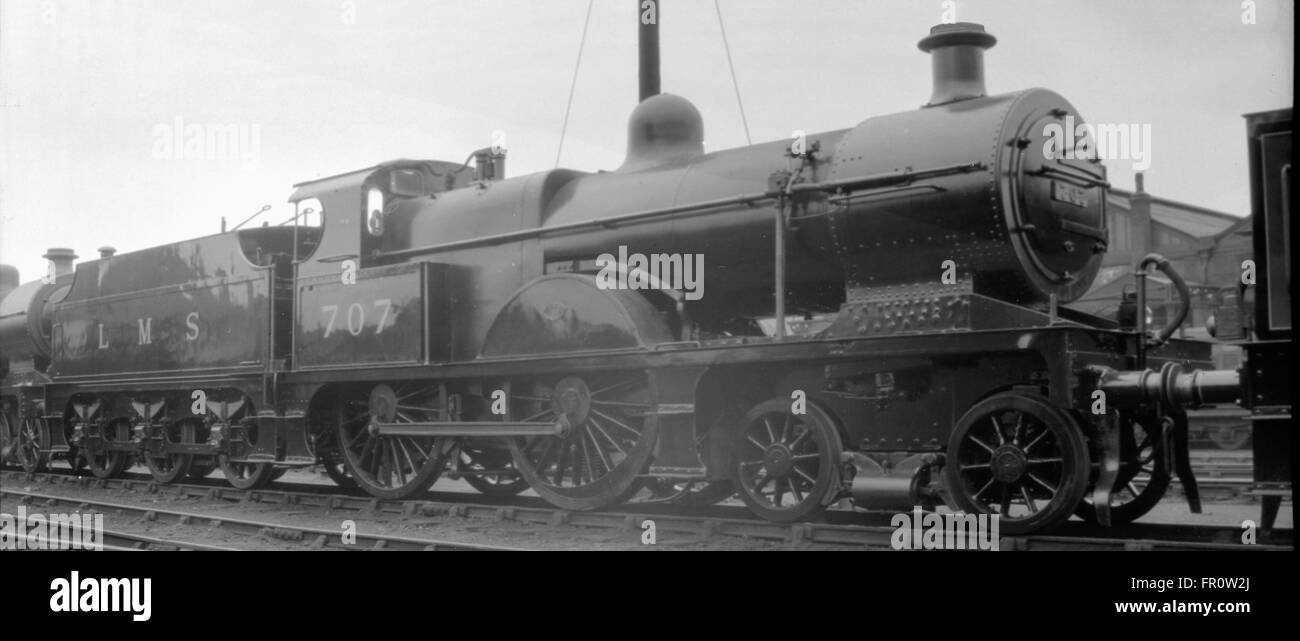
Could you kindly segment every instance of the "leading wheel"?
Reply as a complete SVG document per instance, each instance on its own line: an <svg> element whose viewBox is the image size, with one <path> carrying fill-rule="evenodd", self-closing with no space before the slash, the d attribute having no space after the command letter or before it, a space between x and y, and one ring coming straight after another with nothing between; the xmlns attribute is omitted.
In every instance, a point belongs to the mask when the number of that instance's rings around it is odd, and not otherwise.
<svg viewBox="0 0 1300 641"><path fill-rule="evenodd" d="M944 470L944 482L954 507L971 514L998 514L1000 531L1013 535L1047 530L1068 519L1083 497L1088 481L1089 459L1083 434L1071 416L1039 396L1016 392L1007 392L994 395L976 404L960 418L951 435Z"/></svg>
<svg viewBox="0 0 1300 641"><path fill-rule="evenodd" d="M657 438L656 399L646 374L641 372L620 372L589 377L568 376L554 381L520 381L510 386L508 412L518 421L560 424L562 433L557 436L518 437L508 440L515 466L531 488L552 505L569 510L594 510L624 501L639 490Z"/></svg>
<svg viewBox="0 0 1300 641"><path fill-rule="evenodd" d="M48 425L44 419L40 417L27 416L21 420L15 453L19 463L27 473L37 473L43 471L49 463L49 456L48 452L50 441Z"/></svg>
<svg viewBox="0 0 1300 641"><path fill-rule="evenodd" d="M125 451L104 449L96 451L92 451L88 448L81 449L87 459L91 472L98 478L104 479L117 477L126 469L130 460L130 453ZM117 419L102 427L101 444L105 446L114 443L130 442L130 423L124 419Z"/></svg>
<svg viewBox="0 0 1300 641"><path fill-rule="evenodd" d="M1126 415L1121 415L1120 444L1121 459L1119 472L1112 489L1110 516L1112 525L1124 525L1132 522L1149 512L1163 497L1171 482L1170 472L1159 462L1162 434L1158 423L1154 420L1141 422ZM1087 522L1096 523L1096 514L1090 491L1087 491L1076 513Z"/></svg>
<svg viewBox="0 0 1300 641"><path fill-rule="evenodd" d="M513 496L528 488L528 484L519 473L515 467L509 450L498 447L486 447L467 444L462 444L460 451L460 472L468 483L478 491L489 496L506 497Z"/></svg>
<svg viewBox="0 0 1300 641"><path fill-rule="evenodd" d="M353 390L340 400L341 411L337 427L339 440L349 476L368 493L381 499L403 499L424 492L434 483L445 466L446 458L446 438L386 435L378 433L378 423L415 423L442 420L436 389L414 382L394 385L380 384L367 391Z"/></svg>
<svg viewBox="0 0 1300 641"><path fill-rule="evenodd" d="M754 513L768 520L782 522L805 520L817 516L837 494L836 470L842 448L837 425L829 414L817 405L809 404L804 414L793 414L789 398L774 398L757 405L740 419L735 437L732 479L735 490Z"/></svg>

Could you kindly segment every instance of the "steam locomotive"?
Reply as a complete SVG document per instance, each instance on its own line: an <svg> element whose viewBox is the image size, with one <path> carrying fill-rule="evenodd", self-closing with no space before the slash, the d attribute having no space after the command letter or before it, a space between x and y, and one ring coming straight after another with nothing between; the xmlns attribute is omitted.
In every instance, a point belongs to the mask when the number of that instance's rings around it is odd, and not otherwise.
<svg viewBox="0 0 1300 641"><path fill-rule="evenodd" d="M917 505L999 514L1005 533L1045 531L1076 514L1108 525L1132 521L1154 506L1177 473L1196 510L1195 484L1188 464L1186 407L1244 400L1238 371L1213 371L1209 344L1170 338L1181 317L1153 336L1139 314L1117 323L1068 308L1092 283L1106 251L1106 169L1095 160L1053 157L1051 127L1083 119L1065 98L1044 88L987 96L982 56L997 40L976 23L936 25L918 46L932 57L933 93L924 107L789 141L704 153L702 116L685 98L658 92L657 70L642 73L642 100L629 117L627 159L615 171L592 173L561 169L505 179L502 150L481 149L470 163L401 159L296 186L294 224L236 230L71 265L70 252L51 251L55 276L10 289L0 302L5 455L33 472L60 456L109 478L138 460L162 484L221 470L234 487L257 488L288 468L323 464L337 482L385 498L409 497L428 488L443 472L463 476L485 493L512 494L527 487L564 510L592 510L618 503L647 487L664 500L703 505L737 494L756 515L776 521L805 521L843 498L869 510L910 510ZM1153 265L1181 284L1168 262L1151 255L1140 265L1139 278ZM642 33L657 60L657 35Z"/></svg>

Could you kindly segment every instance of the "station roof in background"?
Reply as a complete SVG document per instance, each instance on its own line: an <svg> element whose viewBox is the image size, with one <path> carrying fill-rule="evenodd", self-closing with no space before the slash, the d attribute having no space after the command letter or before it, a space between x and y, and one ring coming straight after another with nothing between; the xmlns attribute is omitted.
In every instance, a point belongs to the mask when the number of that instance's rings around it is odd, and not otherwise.
<svg viewBox="0 0 1300 641"><path fill-rule="evenodd" d="M1158 197L1151 196L1151 215L1154 222L1197 238L1206 238L1218 235L1244 220L1245 217ZM1126 214L1130 211L1129 200L1134 192L1126 190L1111 188L1108 193L1107 206L1117 208Z"/></svg>

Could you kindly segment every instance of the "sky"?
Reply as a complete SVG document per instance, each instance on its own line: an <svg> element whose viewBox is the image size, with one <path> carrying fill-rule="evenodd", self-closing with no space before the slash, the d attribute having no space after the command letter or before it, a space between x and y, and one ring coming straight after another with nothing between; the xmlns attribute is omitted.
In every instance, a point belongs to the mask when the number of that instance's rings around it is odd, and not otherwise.
<svg viewBox="0 0 1300 641"><path fill-rule="evenodd" d="M503 131L511 176L554 168L588 0L140 0L3 0L0 4L0 262L18 266L25 282L44 273L46 247L71 247L85 260L106 244L124 252L218 232L223 215L232 225L269 204L273 209L249 224L279 223L294 213L286 201L295 183L402 157L461 161ZM718 0L751 139L756 142L787 138L794 129L812 132L850 127L870 117L919 108L930 96L930 62L915 45L933 24L954 19L981 23L1000 40L984 57L990 94L1044 86L1066 96L1089 122L1134 124L1151 131L1146 186L1154 195L1245 216L1249 209L1243 114L1293 105L1294 5L1290 0L820 0ZM636 0L594 0L559 166L590 171L616 168L623 160L627 116L637 101ZM690 98L703 114L707 152L745 145L747 139L712 0L662 0L660 10L663 90ZM1133 161L1107 161L1113 186L1132 189ZM231 142L224 148L194 146L209 133Z"/></svg>

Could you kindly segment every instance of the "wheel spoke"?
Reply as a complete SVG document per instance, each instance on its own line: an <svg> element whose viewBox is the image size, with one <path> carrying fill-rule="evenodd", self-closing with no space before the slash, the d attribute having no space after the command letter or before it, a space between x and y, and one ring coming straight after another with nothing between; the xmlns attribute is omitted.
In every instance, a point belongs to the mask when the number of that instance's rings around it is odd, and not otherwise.
<svg viewBox="0 0 1300 641"><path fill-rule="evenodd" d="M592 392L590 396L595 397L612 390L627 386L631 384L635 384L636 380L623 380Z"/></svg>
<svg viewBox="0 0 1300 641"><path fill-rule="evenodd" d="M1024 485L1020 485L1020 491L1022 496L1031 513L1036 513L1038 510L1036 503L1027 489Z"/></svg>
<svg viewBox="0 0 1300 641"><path fill-rule="evenodd" d="M989 417L995 433L998 439L999 445L1003 445L1006 441L1003 432L1003 428L997 419L996 415L990 415Z"/></svg>
<svg viewBox="0 0 1300 641"><path fill-rule="evenodd" d="M613 407L618 407L643 410L649 408L649 405L641 403L622 401L611 401L597 400L593 398L591 401L592 405L597 405Z"/></svg>
<svg viewBox="0 0 1300 641"><path fill-rule="evenodd" d="M995 479L990 479L979 491L974 494L973 498L978 501L983 494L995 484Z"/></svg>
<svg viewBox="0 0 1300 641"><path fill-rule="evenodd" d="M994 448L989 445L985 443L973 434L968 434L968 439L978 445L992 455L995 452Z"/></svg>
<svg viewBox="0 0 1300 641"><path fill-rule="evenodd" d="M793 472L809 482L815 486L816 484L816 479L811 476L807 473L801 469L797 467L792 467Z"/></svg>
<svg viewBox="0 0 1300 641"><path fill-rule="evenodd" d="M399 438L395 440L398 447L399 447L403 456L410 467L413 474L418 472L420 468L412 457L408 449L407 444L412 440L408 438ZM420 464L423 464L423 459Z"/></svg>
<svg viewBox="0 0 1300 641"><path fill-rule="evenodd" d="M544 473L546 469L546 465L559 441L553 437L545 439L547 444L542 456L535 464L539 473Z"/></svg>
<svg viewBox="0 0 1300 641"><path fill-rule="evenodd" d="M1035 465L1057 463L1062 463L1063 459L1059 457L1052 458L1045 458L1037 459L1031 458L1027 459L1027 465Z"/></svg>
<svg viewBox="0 0 1300 641"><path fill-rule="evenodd" d="M762 419L768 438L768 443L772 444L777 442L773 426L769 420L765 415Z"/></svg>
<svg viewBox="0 0 1300 641"><path fill-rule="evenodd" d="M592 458L587 441L588 433L584 430L578 434L585 465L590 481L594 481L597 477L593 464Z"/></svg>
<svg viewBox="0 0 1300 641"><path fill-rule="evenodd" d="M793 442L789 443L787 447L793 451L803 440L806 437L812 432L808 429L804 429L795 439Z"/></svg>
<svg viewBox="0 0 1300 641"><path fill-rule="evenodd" d="M582 485L582 473L584 469L581 450L581 440L571 443L572 457L572 468L574 485L578 486Z"/></svg>
<svg viewBox="0 0 1300 641"><path fill-rule="evenodd" d="M418 439L413 438L408 440L411 447L415 449L420 456L422 461L426 462L432 459L434 452L432 448L427 452L420 446Z"/></svg>
<svg viewBox="0 0 1300 641"><path fill-rule="evenodd" d="M391 451L392 461L392 465L402 486L408 484L408 478L404 468L399 459L398 452L397 439L389 439L389 446Z"/></svg>
<svg viewBox="0 0 1300 641"><path fill-rule="evenodd" d="M1033 449L1035 445L1050 433L1050 429L1044 428L1032 441L1023 448L1026 455Z"/></svg>
<svg viewBox="0 0 1300 641"><path fill-rule="evenodd" d="M359 462L364 462L369 457L373 455L373 451L375 439L371 438L368 438L363 447L359 457ZM367 434L367 431L363 429L358 435L363 435Z"/></svg>
<svg viewBox="0 0 1300 641"><path fill-rule="evenodd" d="M1028 472L1027 476L1044 488L1050 491L1054 496L1057 492L1057 488L1051 485L1032 472Z"/></svg>
<svg viewBox="0 0 1300 641"><path fill-rule="evenodd" d="M613 465L596 438L595 434L591 432L591 422L590 419L584 427L585 436L590 439L592 443L592 447L596 452L602 465L607 472L613 469Z"/></svg>
<svg viewBox="0 0 1300 641"><path fill-rule="evenodd" d="M609 433L605 431L601 425L593 417L589 417L588 422L622 455L626 457L627 453L615 439L611 437ZM613 469L611 465L610 469Z"/></svg>
<svg viewBox="0 0 1300 641"><path fill-rule="evenodd" d="M570 443L564 442L561 445L557 460L556 469L553 477L555 486L563 486L563 478L566 467L566 461Z"/></svg>
<svg viewBox="0 0 1300 641"><path fill-rule="evenodd" d="M594 408L591 408L591 412L595 414L632 434L635 438L639 439L641 435L639 431L623 423L616 418L601 411Z"/></svg>

